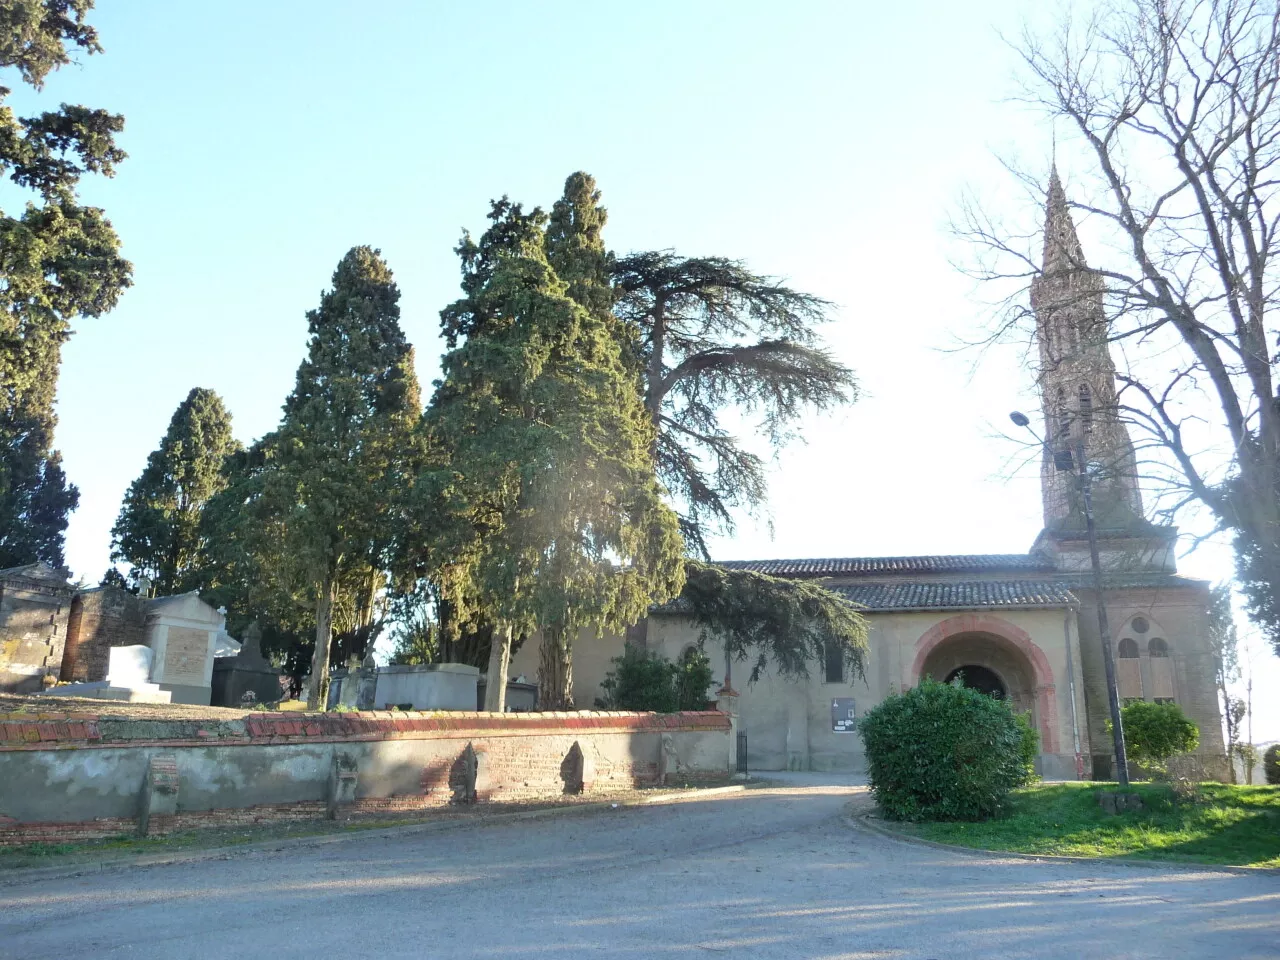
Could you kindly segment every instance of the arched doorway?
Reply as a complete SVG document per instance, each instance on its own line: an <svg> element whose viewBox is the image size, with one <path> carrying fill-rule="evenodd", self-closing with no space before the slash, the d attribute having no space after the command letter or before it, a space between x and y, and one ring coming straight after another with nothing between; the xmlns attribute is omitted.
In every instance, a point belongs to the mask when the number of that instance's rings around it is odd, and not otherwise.
<svg viewBox="0 0 1280 960"><path fill-rule="evenodd" d="M949 684L958 681L964 686L996 699L1005 700L1008 696L1008 691L999 675L987 667L976 664L966 664L951 671L945 678L945 682Z"/></svg>
<svg viewBox="0 0 1280 960"><path fill-rule="evenodd" d="M903 680L912 685L926 676L944 682L956 675L963 675L966 685L992 692L1003 690L1005 700L1018 712L1027 714L1041 734L1041 753L1057 754L1061 740L1053 671L1045 654L1022 628L1000 617L985 613L956 615L940 621L924 633L915 644L915 657Z"/></svg>

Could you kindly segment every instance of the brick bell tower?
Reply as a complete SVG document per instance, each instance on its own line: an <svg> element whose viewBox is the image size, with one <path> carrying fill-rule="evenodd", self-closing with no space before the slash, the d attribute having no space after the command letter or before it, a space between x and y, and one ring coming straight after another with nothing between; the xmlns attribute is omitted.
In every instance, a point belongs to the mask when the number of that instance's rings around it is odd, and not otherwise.
<svg viewBox="0 0 1280 960"><path fill-rule="evenodd" d="M1092 476L1092 501L1097 526L1113 565L1172 571L1175 528L1155 526L1144 519L1134 446L1118 409L1115 366L1109 349L1103 278L1088 267L1056 167L1051 174L1046 206L1042 271L1031 284L1031 305L1035 314L1039 356L1038 376L1047 442L1041 469L1044 527L1035 547L1059 558L1059 566L1071 568L1080 566L1085 522L1077 474L1055 463L1055 454L1068 450L1074 460L1082 440Z"/></svg>

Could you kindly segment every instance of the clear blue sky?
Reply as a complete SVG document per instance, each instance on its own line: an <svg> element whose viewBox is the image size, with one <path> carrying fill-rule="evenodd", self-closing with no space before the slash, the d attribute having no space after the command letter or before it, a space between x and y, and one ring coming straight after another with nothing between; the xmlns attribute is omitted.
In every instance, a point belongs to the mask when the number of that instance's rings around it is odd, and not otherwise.
<svg viewBox="0 0 1280 960"><path fill-rule="evenodd" d="M382 248L403 291L403 321L425 386L438 371L437 310L457 295L457 260L451 251L463 227L481 230L488 199L505 193L527 204L551 204L569 172L585 169L598 179L611 217L605 240L618 251L672 246L683 253L732 255L841 305L828 332L832 347L862 376L866 397L850 411L806 423L807 445L792 447L776 465L770 524L745 521L737 537L717 544L720 557L1023 551L1041 527L1037 470L1008 471L1019 451L999 435L1009 408L1035 408L1031 377L1014 349L980 357L943 350L982 323L982 308L947 258L957 254L944 226L962 188L973 183L1002 202L1021 204L1001 179L992 151L1013 148L1034 161L1049 160L1048 130L1008 101L1015 63L997 33L1014 33L1039 6L1027 0L878 4L838 2L468 3L223 0L216 4L102 0L93 16L107 52L55 74L37 101L86 103L124 113L126 160L115 179L87 181L84 196L107 209L136 268L136 285L111 315L82 323L63 355L57 442L83 497L68 534L68 563L94 582L107 566L109 532L124 491L158 441L175 406L194 385L214 388L225 398L246 443L274 426L305 345L305 319L341 255L356 243ZM1183 561L1183 571L1217 580L1230 574L1229 554L1212 546Z"/></svg>

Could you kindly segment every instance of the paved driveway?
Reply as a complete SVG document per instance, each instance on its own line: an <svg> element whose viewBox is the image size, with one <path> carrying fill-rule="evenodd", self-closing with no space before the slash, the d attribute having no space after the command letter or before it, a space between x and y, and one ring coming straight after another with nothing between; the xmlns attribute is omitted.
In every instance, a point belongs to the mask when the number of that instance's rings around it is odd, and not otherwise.
<svg viewBox="0 0 1280 960"><path fill-rule="evenodd" d="M841 815L857 787L812 778L791 778L785 787L703 800L508 825L473 825L441 833L356 840L288 851L0 888L0 956L7 958L355 958L679 958L707 956L841 958L1273 958L1280 954L1280 877L974 858L887 840L849 828Z"/></svg>

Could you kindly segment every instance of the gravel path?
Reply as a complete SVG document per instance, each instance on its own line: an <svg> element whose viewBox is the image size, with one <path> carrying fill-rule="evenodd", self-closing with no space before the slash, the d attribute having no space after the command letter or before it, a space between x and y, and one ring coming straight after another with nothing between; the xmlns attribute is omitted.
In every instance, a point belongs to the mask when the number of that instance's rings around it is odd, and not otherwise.
<svg viewBox="0 0 1280 960"><path fill-rule="evenodd" d="M302 958L694 957L919 958L1273 958L1280 955L1280 876L1032 862L955 854L870 835L849 826L843 813L866 797L844 779L810 776L773 789L521 824L475 825L433 835L369 838L272 854L234 855L225 860L147 868L0 888L0 958Z"/></svg>

